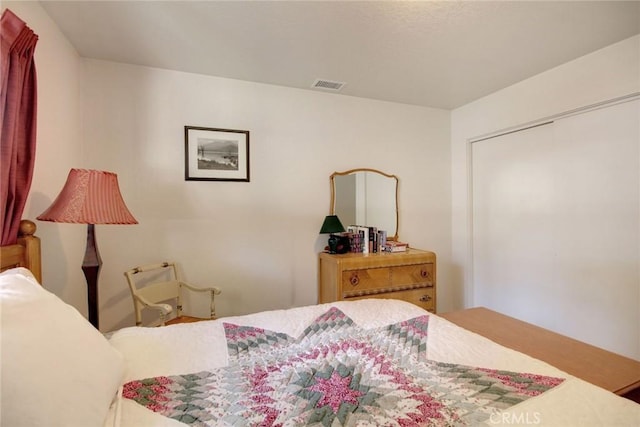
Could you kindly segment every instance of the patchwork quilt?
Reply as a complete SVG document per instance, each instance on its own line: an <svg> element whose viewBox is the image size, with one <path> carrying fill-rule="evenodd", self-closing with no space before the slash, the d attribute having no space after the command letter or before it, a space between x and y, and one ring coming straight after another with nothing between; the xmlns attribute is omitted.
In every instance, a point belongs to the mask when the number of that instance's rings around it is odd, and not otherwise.
<svg viewBox="0 0 640 427"><path fill-rule="evenodd" d="M229 359L228 366L209 371L172 376L163 376L128 382L124 387L123 396L155 412L193 426L454 426L473 425L487 420L491 415L544 392L562 383L562 378L495 370L431 361L427 357L429 315L369 330L360 327L337 308L331 308L309 325L299 337L253 327L224 323Z"/></svg>

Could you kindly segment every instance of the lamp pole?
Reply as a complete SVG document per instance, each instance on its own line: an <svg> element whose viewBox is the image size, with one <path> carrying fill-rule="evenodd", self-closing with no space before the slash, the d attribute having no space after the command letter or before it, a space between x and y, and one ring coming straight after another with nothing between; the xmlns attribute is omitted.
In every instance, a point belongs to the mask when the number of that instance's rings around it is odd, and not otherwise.
<svg viewBox="0 0 640 427"><path fill-rule="evenodd" d="M102 262L98 249L95 237L95 224L87 224L87 239L85 253L82 267L87 283L88 311L88 317L90 322L95 328L99 330L98 306L98 277Z"/></svg>

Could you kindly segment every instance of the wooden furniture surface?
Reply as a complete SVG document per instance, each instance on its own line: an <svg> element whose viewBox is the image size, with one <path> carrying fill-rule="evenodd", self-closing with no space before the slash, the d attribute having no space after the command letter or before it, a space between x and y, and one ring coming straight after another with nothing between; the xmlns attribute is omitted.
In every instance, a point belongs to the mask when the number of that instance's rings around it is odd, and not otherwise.
<svg viewBox="0 0 640 427"><path fill-rule="evenodd" d="M640 362L570 338L482 307L477 307L464 310L441 314L440 316L466 329L479 334L497 343L546 362L574 376L617 394L636 399L637 392L640 387Z"/></svg>
<svg viewBox="0 0 640 427"><path fill-rule="evenodd" d="M20 267L24 267L30 270L41 285L42 283L41 254L41 248L40 239L35 235L36 229L36 225L32 221L26 220L22 220L20 224L17 243L13 245L3 246L0 249L0 272L11 268Z"/></svg>
<svg viewBox="0 0 640 427"><path fill-rule="evenodd" d="M318 303L324 303L345 300L355 300L365 298L385 298L405 300L432 312L436 312L436 255L432 252L410 248L406 252L394 253L357 253L337 254L319 253Z"/></svg>

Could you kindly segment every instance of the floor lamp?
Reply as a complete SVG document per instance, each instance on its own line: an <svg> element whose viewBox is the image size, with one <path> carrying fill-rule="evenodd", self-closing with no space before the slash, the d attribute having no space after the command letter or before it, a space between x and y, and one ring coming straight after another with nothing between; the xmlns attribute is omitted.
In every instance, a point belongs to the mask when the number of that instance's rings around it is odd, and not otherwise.
<svg viewBox="0 0 640 427"><path fill-rule="evenodd" d="M98 281L99 271L102 264L95 237L95 224L137 224L137 221L128 210L120 193L116 174L111 172L81 169L71 169L66 182L60 193L51 206L37 218L38 220L65 223L72 223L87 224L87 239L85 253L82 267L87 283L89 322L99 330L98 309Z"/></svg>

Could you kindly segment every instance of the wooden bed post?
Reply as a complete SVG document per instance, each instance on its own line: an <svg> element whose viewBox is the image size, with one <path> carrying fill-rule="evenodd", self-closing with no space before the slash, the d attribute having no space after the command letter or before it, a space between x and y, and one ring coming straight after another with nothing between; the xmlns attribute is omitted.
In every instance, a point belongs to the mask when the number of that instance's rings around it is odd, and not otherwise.
<svg viewBox="0 0 640 427"><path fill-rule="evenodd" d="M18 239L18 243L25 248L24 258L25 262L27 269L28 267L40 284L42 284L41 255L40 237L35 236L36 228L37 228L35 223L29 220L22 220L20 223Z"/></svg>

